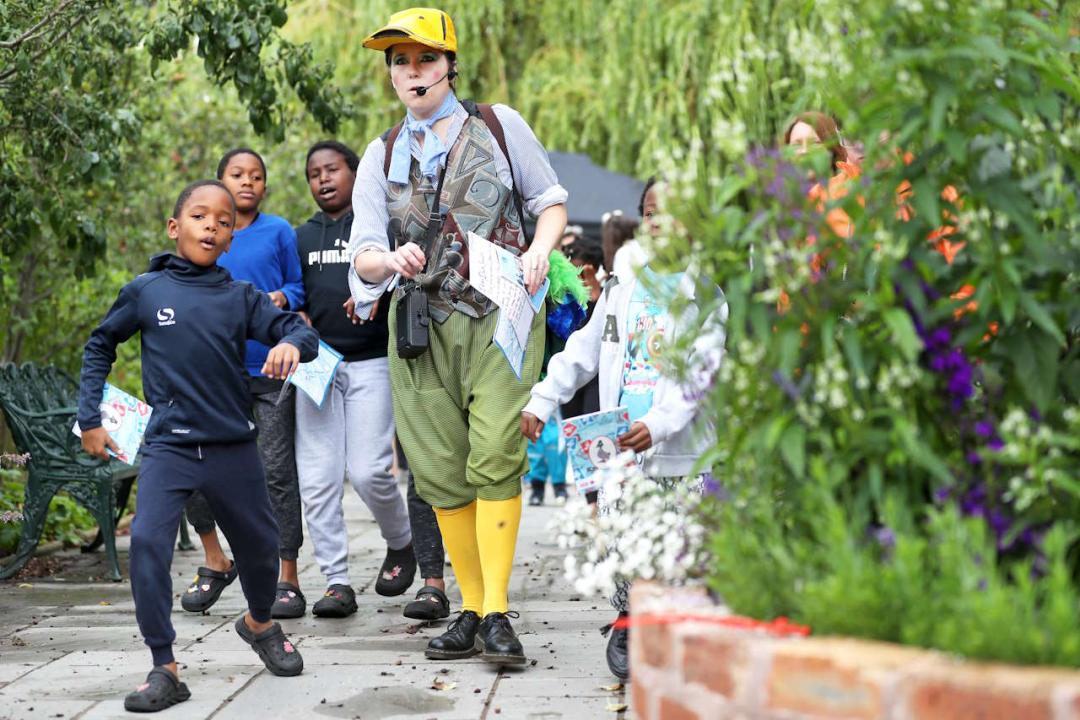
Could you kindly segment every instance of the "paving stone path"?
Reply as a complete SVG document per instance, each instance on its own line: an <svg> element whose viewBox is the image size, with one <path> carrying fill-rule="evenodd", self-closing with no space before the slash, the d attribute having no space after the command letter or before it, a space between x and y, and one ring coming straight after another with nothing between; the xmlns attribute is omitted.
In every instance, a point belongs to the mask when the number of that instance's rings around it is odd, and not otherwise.
<svg viewBox="0 0 1080 720"><path fill-rule="evenodd" d="M415 624L400 615L406 598L381 598L372 589L384 549L378 529L352 491L345 493L350 541L350 563L358 594L359 613L345 620L318 620L310 616L282 623L304 654L306 670L297 678L272 677L231 628L244 607L238 583L229 587L208 615L182 613L178 600L201 561L202 551L177 552L173 563L176 654L193 699L157 715L163 718L355 718L385 720L393 718L492 719L623 718L624 691L614 689L603 658L604 640L596 630L613 618L606 600L578 597L561 579L562 556L545 528L555 510L550 507L525 507L510 602L522 615L515 623L531 663L522 670L505 670L477 661L428 661L422 651L429 638L442 632L445 621L430 627ZM138 634L129 584L97 580L104 572L103 554L71 554L62 576L19 582L0 582L0 718L133 718L121 707L124 694L143 681L151 659ZM311 604L325 586L307 544L300 553L301 583ZM451 599L459 596L448 567ZM121 538L122 564L126 565L126 538Z"/></svg>

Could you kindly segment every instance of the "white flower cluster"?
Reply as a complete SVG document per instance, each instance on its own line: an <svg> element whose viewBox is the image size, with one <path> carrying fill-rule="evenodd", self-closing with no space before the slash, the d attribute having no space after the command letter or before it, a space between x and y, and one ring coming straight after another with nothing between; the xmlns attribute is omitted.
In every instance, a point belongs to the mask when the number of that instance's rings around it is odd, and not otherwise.
<svg viewBox="0 0 1080 720"><path fill-rule="evenodd" d="M559 547L569 551L565 559L565 576L578 592L589 595L609 595L619 582L640 579L654 579L670 584L679 584L699 575L705 560L705 530L695 511L702 499L701 482L691 480L679 481L671 484L646 478L637 467L603 470L603 484L600 495L601 513L594 519L588 507L580 498L568 503L556 516L549 527L555 534Z"/></svg>
<svg viewBox="0 0 1080 720"><path fill-rule="evenodd" d="M903 391L913 387L919 379L921 374L919 367L913 363L907 363L894 359L888 364L880 367L875 385L876 392L886 398L886 402L894 409L900 409L903 405Z"/></svg>
<svg viewBox="0 0 1080 720"><path fill-rule="evenodd" d="M1062 414L1067 427L1056 430L1049 425L1035 419L1022 409L1013 407L997 427L1004 445L996 456L1016 469L1016 473L1009 478L1006 499L1019 511L1023 511L1049 493L1055 492L1057 487L1073 487L1075 483L1075 469L1065 453L1074 454L1080 446L1076 439L1080 434L1080 408L1074 405L1066 408Z"/></svg>
<svg viewBox="0 0 1080 720"><path fill-rule="evenodd" d="M849 76L853 71L844 46L838 43L831 43L826 39L841 37L837 28L833 28L833 32L825 32L816 28L798 27L790 27L787 36L788 56L793 63L801 67L808 81L824 81L830 78Z"/></svg>
<svg viewBox="0 0 1080 720"><path fill-rule="evenodd" d="M761 365L764 360L766 350L764 344L743 339L739 342L736 352L728 354L720 366L716 382L732 389L734 393L731 401L733 410L726 421L730 424L739 424L741 415L750 415L764 393L764 384L770 380L761 372Z"/></svg>
<svg viewBox="0 0 1080 720"><path fill-rule="evenodd" d="M844 408L848 402L848 384L850 376L844 365L839 353L833 351L827 355L824 363L817 366L814 377L814 390L813 399L815 403L827 405L830 409L837 410Z"/></svg>

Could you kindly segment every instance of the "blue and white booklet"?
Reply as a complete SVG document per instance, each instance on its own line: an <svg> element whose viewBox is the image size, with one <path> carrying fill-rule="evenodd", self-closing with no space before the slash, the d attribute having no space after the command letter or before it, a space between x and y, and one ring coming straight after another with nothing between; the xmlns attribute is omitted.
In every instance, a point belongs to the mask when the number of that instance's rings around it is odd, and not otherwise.
<svg viewBox="0 0 1080 720"><path fill-rule="evenodd" d="M295 372L287 380L304 392L321 408L338 367L343 359L343 355L320 339L318 355L315 359L307 363L300 364Z"/></svg>
<svg viewBox="0 0 1080 720"><path fill-rule="evenodd" d="M580 492L587 492L598 489L600 481L597 470L615 466L620 454L616 438L629 431L630 423L628 409L622 406L611 410L601 411L566 419L562 423L562 431L575 481Z"/></svg>
<svg viewBox="0 0 1080 720"><path fill-rule="evenodd" d="M102 426L119 448L119 452L108 451L119 460L128 464L133 464L152 414L152 408L144 402L120 389L104 383L102 401L99 407L101 414ZM83 436L77 421L71 430L77 436Z"/></svg>
<svg viewBox="0 0 1080 720"><path fill-rule="evenodd" d="M540 288L530 296L525 287L520 257L470 232L468 236L470 257L469 282L474 288L492 301L500 309L493 342L503 353L516 376L520 380L527 345L533 319L543 306L549 284L546 278Z"/></svg>

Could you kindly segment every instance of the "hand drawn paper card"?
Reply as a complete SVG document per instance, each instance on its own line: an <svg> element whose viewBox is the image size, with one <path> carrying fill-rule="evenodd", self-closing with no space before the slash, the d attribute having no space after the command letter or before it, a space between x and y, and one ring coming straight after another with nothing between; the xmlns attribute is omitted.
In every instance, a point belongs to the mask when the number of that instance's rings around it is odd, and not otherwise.
<svg viewBox="0 0 1080 720"><path fill-rule="evenodd" d="M329 387L333 380L338 366L343 359L343 355L320 339L319 344L319 351L316 359L309 362L300 364L297 369L289 378L290 382L305 393L321 408L324 401Z"/></svg>
<svg viewBox="0 0 1080 720"><path fill-rule="evenodd" d="M122 462L132 465L137 454L152 413L152 408L144 402L120 389L105 383L103 387L103 395L100 407L102 426L119 448L119 452L108 451ZM82 437L81 429L76 421L72 430L75 435Z"/></svg>
<svg viewBox="0 0 1080 720"><path fill-rule="evenodd" d="M563 420L562 428L573 473L579 491L586 492L598 489L599 480L596 470L613 466L619 454L616 438L629 430L630 424L628 410L622 406L612 410L602 411Z"/></svg>

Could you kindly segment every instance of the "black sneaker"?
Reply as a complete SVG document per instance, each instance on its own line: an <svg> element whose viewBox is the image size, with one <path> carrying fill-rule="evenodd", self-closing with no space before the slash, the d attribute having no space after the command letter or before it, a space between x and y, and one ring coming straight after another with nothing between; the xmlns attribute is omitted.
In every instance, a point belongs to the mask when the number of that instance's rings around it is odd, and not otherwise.
<svg viewBox="0 0 1080 720"><path fill-rule="evenodd" d="M377 594L390 597L397 596L405 593L413 583L417 565L412 543L404 548L397 550L387 549L387 553L379 573L375 588Z"/></svg>
<svg viewBox="0 0 1080 720"><path fill-rule="evenodd" d="M463 611L453 620L449 624L445 633L430 640L425 651L425 656L430 659L461 659L471 657L479 652L476 643L477 632L481 622L478 614L472 611Z"/></svg>
<svg viewBox="0 0 1080 720"><path fill-rule="evenodd" d="M351 586L342 584L334 584L327 589L323 597L318 600L312 607L312 614L317 617L328 618L343 618L355 613L358 607L355 598L355 593Z"/></svg>
<svg viewBox="0 0 1080 720"><path fill-rule="evenodd" d="M478 644L482 650L481 659L487 662L503 665L520 665L526 662L522 646L510 624L509 618L519 618L518 613L514 612L503 613L499 612L494 612L486 615L480 624L478 635Z"/></svg>
<svg viewBox="0 0 1080 720"><path fill-rule="evenodd" d="M629 616L627 612L620 612L616 623L603 627L601 632L607 636L610 631L606 652L606 659L610 672L622 681L629 678L628 626L623 625Z"/></svg>
<svg viewBox="0 0 1080 720"><path fill-rule="evenodd" d="M271 617L275 619L290 619L302 617L306 611L306 598L298 587L284 581L280 581L277 586L277 593L275 602L271 610Z"/></svg>
<svg viewBox="0 0 1080 720"><path fill-rule="evenodd" d="M544 501L545 491L545 483L533 481L531 484L531 493L528 502L529 506L542 506Z"/></svg>
<svg viewBox="0 0 1080 720"><path fill-rule="evenodd" d="M145 682L125 697L124 705L126 710L130 712L157 712L189 699L191 694L186 684L180 682L174 674L163 666L156 666L150 672Z"/></svg>

